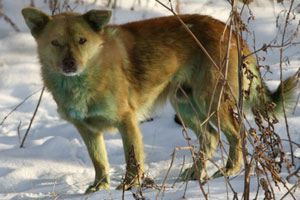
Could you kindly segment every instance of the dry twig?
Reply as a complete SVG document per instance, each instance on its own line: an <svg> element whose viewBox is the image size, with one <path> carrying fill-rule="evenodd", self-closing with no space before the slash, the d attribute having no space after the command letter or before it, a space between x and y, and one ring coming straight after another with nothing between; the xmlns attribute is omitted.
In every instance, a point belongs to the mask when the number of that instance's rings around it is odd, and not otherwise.
<svg viewBox="0 0 300 200"><path fill-rule="evenodd" d="M172 158L171 160L170 167L169 167L164 179L160 190L158 192L155 199L158 200L160 194L162 189L166 188L165 187L166 182L169 175L175 159L176 158L176 154L178 150L189 149L190 151L191 147L189 146L187 147L179 147L175 148L172 154Z"/></svg>
<svg viewBox="0 0 300 200"><path fill-rule="evenodd" d="M291 141L292 141L290 135L289 128L288 124L286 111L285 107L284 88L283 74L282 70L283 60L283 48L281 48L280 51L280 73L281 91L282 104L284 116L286 128L287 133L289 141ZM287 12L286 16L285 23L282 35L281 41L281 45L282 47L285 43L285 39L288 25L289 25L289 23L291 12L292 9L294 4L294 0L291 0L291 1L288 12ZM290 151L291 153L292 165L295 166L294 155L293 151L293 147L292 142L290 142Z"/></svg>
<svg viewBox="0 0 300 200"><path fill-rule="evenodd" d="M38 90L34 92L21 101L18 105L13 108L3 119L0 124L0 126L2 126L7 118L15 111L23 104L31 97L36 94L36 93L40 91L41 90Z"/></svg>
<svg viewBox="0 0 300 200"><path fill-rule="evenodd" d="M24 144L30 130L31 126L33 122L37 112L42 99L43 94L45 89L45 85L42 89L38 102L33 115L30 121L29 125L22 141L22 144L21 142L20 148L23 148L24 146Z"/></svg>

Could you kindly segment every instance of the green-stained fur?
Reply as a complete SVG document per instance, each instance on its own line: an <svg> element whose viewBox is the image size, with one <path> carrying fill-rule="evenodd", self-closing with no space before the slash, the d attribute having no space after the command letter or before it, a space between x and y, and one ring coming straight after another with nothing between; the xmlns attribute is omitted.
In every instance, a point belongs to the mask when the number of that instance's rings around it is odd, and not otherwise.
<svg viewBox="0 0 300 200"><path fill-rule="evenodd" d="M290 107L295 100L295 87L297 84L299 80L300 74L300 70L298 70L294 75L283 81L284 88L283 95L284 93L284 98L285 106L287 109L290 108ZM272 93L269 96L269 103L273 101L276 105L275 110L274 108L274 113L278 115L283 113L282 98L282 85L280 84L277 89L273 92L268 91L268 93Z"/></svg>

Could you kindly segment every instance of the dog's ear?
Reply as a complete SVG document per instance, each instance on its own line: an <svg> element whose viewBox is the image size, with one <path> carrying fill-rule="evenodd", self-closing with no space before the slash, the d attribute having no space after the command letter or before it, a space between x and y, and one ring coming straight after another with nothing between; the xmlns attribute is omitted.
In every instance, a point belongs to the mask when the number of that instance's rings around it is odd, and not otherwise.
<svg viewBox="0 0 300 200"><path fill-rule="evenodd" d="M94 30L97 32L101 31L105 25L107 25L111 17L112 12L108 10L91 10L89 11L83 15L83 17L88 23L92 28Z"/></svg>
<svg viewBox="0 0 300 200"><path fill-rule="evenodd" d="M35 38L41 32L47 23L51 20L51 16L48 15L40 10L30 7L28 8L24 8L22 11L23 16L27 25L31 31L32 34Z"/></svg>

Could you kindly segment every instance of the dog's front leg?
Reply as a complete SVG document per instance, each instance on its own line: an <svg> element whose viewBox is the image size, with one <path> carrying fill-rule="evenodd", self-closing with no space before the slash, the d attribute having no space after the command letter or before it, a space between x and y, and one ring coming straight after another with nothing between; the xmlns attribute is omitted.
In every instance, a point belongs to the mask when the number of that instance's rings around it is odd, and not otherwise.
<svg viewBox="0 0 300 200"><path fill-rule="evenodd" d="M127 190L136 187L140 184L144 169L144 148L142 139L142 135L140 131L138 123L136 119L135 115L130 113L122 121L119 126L119 130L122 138L125 158L127 165L126 171L125 178L123 183L116 188L120 190L124 189Z"/></svg>
<svg viewBox="0 0 300 200"><path fill-rule="evenodd" d="M95 177L94 184L88 187L88 188L85 193L89 193L94 192L100 190L109 189L110 185L110 179L108 173L109 165L106 151L105 146L103 135L104 134L100 133L97 134L89 130L84 124L80 123L76 123L75 125L84 141L88 150L91 159L95 169Z"/></svg>

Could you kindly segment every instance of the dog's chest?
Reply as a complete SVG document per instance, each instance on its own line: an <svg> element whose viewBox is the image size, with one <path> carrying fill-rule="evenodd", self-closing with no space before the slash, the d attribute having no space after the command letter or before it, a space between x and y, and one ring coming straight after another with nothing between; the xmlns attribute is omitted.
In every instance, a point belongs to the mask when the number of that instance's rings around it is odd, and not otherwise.
<svg viewBox="0 0 300 200"><path fill-rule="evenodd" d="M58 103L58 110L59 112L62 117L72 121L74 120L78 121L91 122L91 119L94 119L98 118L103 120L101 121L108 120L112 121L114 117L113 117L116 112L114 103L104 96L101 97L103 98L95 98L88 92L84 92L86 93L77 93L73 95L70 95L66 101L64 98L64 102Z"/></svg>
<svg viewBox="0 0 300 200"><path fill-rule="evenodd" d="M61 80L56 80L50 85L49 89L53 96L56 102L58 107L58 111L61 117L69 121L86 121L91 118L99 117L104 120L108 119L113 117L113 113L115 113L115 106L114 102L105 95L105 93L102 94L94 88L89 84L82 80L77 77L71 78L68 77Z"/></svg>

